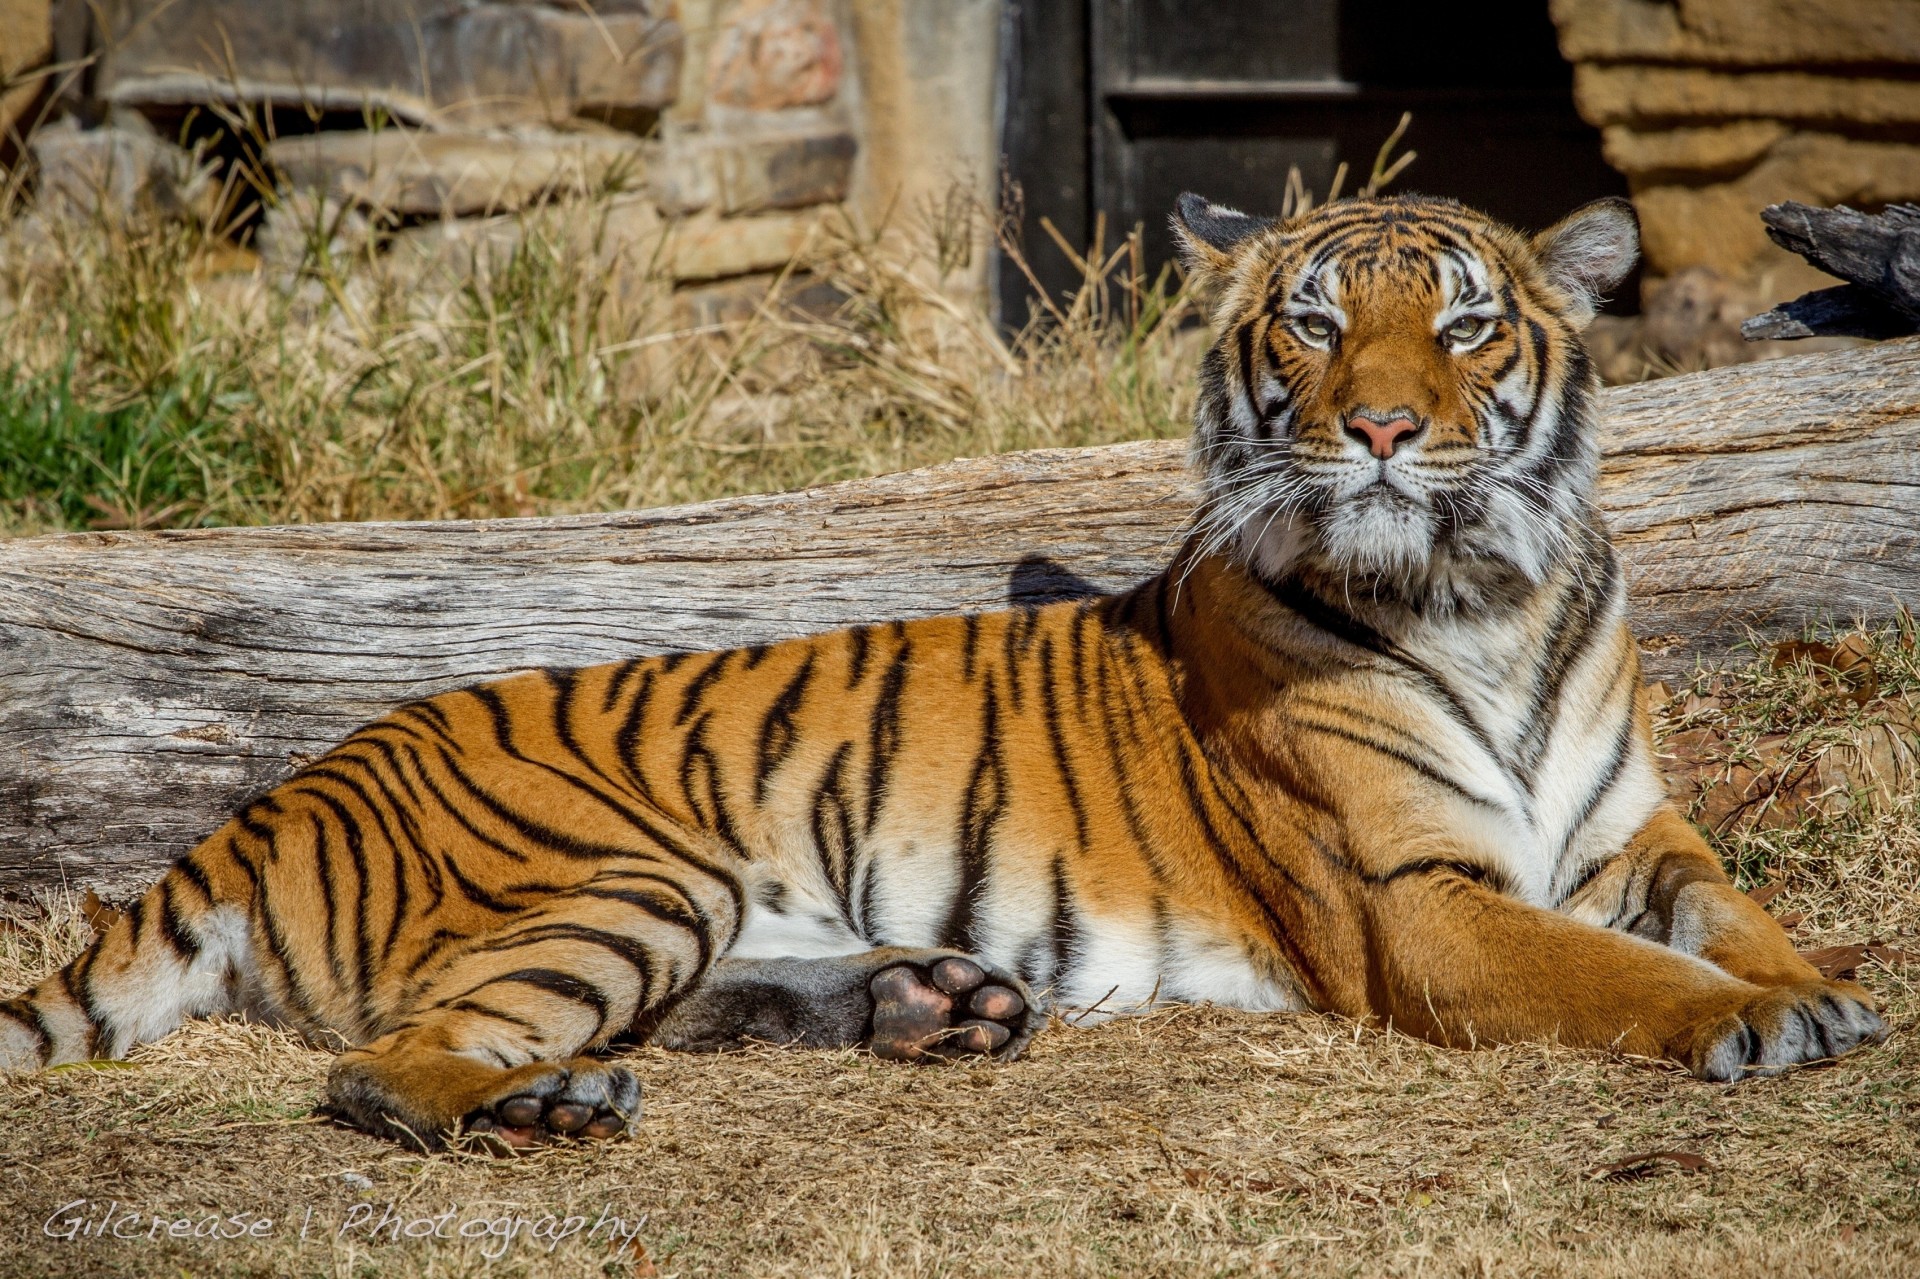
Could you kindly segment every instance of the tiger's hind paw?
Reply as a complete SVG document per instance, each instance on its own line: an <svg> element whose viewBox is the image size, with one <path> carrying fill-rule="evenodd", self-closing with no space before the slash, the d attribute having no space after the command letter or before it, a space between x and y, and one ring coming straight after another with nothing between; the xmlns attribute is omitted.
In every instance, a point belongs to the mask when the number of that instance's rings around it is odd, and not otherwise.
<svg viewBox="0 0 1920 1279"><path fill-rule="evenodd" d="M391 1137L422 1151L439 1151L463 1132L481 1138L489 1148L505 1152L565 1138L608 1138L638 1122L641 1106L639 1082L629 1069L584 1057L504 1068L400 1036L340 1055L330 1072L323 1111L375 1135Z"/></svg>
<svg viewBox="0 0 1920 1279"><path fill-rule="evenodd" d="M468 1114L462 1123L463 1130L515 1151L565 1138L602 1139L617 1136L637 1123L641 1112L640 1083L629 1069L588 1058L578 1058L564 1062L537 1063L508 1072L510 1077L494 1096Z"/></svg>
<svg viewBox="0 0 1920 1279"><path fill-rule="evenodd" d="M870 1047L875 1055L889 1060L922 1061L977 1055L1009 1060L1017 1056L1037 1028L1038 1014L1030 994L1019 978L991 970L972 958L950 955L925 964L902 963L882 969L868 983L874 1006Z"/></svg>

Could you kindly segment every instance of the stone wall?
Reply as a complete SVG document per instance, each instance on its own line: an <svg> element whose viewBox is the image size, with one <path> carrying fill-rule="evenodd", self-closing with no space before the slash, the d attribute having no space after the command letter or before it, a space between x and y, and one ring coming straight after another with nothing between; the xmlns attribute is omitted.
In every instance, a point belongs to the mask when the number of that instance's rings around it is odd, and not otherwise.
<svg viewBox="0 0 1920 1279"><path fill-rule="evenodd" d="M1690 331L1707 352L1698 362L1717 363L1746 355L1730 328L1743 315L1833 281L1768 242L1757 214L1765 205L1785 200L1869 208L1920 198L1920 4L1910 0L1551 0L1562 51L1576 65L1575 100L1585 119L1602 129L1606 159L1626 175L1642 222L1648 276L1645 293L1649 327Z"/></svg>
<svg viewBox="0 0 1920 1279"><path fill-rule="evenodd" d="M765 272L783 266L826 210L852 207L869 221L916 204L953 177L991 193L997 146L993 100L1001 0L51 0L90 13L92 70L67 119L37 140L38 189L68 212L95 186L109 204L138 199L191 208L199 172L169 147L200 113L241 110L273 126L264 154L282 190L262 242L290 243L317 210L339 210L421 241L423 224L438 224L436 240L472 242L525 208L613 192L608 228L665 244L657 267L683 288ZM0 0L0 49L12 49L13 10L38 4L35 30L50 30L49 0ZM967 284L984 287L984 254ZM45 41L21 62L45 62Z"/></svg>
<svg viewBox="0 0 1920 1279"><path fill-rule="evenodd" d="M50 62L53 44L52 0L0 0L0 161L17 150L18 132L30 127L46 86L43 77L33 73Z"/></svg>

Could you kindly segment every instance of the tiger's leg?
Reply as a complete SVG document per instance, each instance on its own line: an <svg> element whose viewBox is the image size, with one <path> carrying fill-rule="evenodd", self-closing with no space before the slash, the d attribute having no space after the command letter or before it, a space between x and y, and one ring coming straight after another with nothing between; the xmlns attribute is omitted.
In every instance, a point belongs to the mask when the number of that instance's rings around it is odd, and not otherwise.
<svg viewBox="0 0 1920 1279"><path fill-rule="evenodd" d="M1657 812L1620 853L1560 907L1572 917L1639 936L1705 959L1734 976L1762 986L1788 986L1820 981L1820 974L1796 953L1784 930L1764 909L1732 885L1718 859L1693 826L1670 804ZM1851 984L1859 999L1868 997Z"/></svg>
<svg viewBox="0 0 1920 1279"><path fill-rule="evenodd" d="M1390 878L1367 901L1373 960L1367 991L1350 990L1346 1000L1436 1042L1458 1046L1554 1038L1573 1046L1605 1048L1678 1061L1703 1078L1727 1081L1841 1055L1884 1034L1867 994L1851 984L1816 980L1783 985L1759 985L1674 948L1516 901L1458 873L1440 868Z"/></svg>
<svg viewBox="0 0 1920 1279"><path fill-rule="evenodd" d="M249 920L254 884L234 855L229 832L222 832L176 864L78 957L22 995L0 1003L0 1075L82 1060L121 1057L135 1045L160 1038L178 1027L185 1018L240 1010L276 1011L251 980L253 940Z"/></svg>
<svg viewBox="0 0 1920 1279"><path fill-rule="evenodd" d="M818 1048L866 1045L884 1059L918 1061L977 1054L1011 1061L1022 1052L1046 1019L1029 989L1018 977L961 952L887 947L852 955L821 958L725 959L651 1032L649 1043L684 1051L718 1051L758 1042Z"/></svg>
<svg viewBox="0 0 1920 1279"><path fill-rule="evenodd" d="M508 1146L520 1147L562 1136L600 1138L619 1134L638 1120L639 1084L629 1069L588 1056L635 1022L667 1010L700 980L714 953L729 944L737 921L737 897L693 876L677 883L640 865L611 868L577 888L556 893L491 933L472 939L430 975L411 1007L387 1033L338 1057L328 1077L327 1095L330 1108L360 1127L432 1150L458 1130L491 1133Z"/></svg>

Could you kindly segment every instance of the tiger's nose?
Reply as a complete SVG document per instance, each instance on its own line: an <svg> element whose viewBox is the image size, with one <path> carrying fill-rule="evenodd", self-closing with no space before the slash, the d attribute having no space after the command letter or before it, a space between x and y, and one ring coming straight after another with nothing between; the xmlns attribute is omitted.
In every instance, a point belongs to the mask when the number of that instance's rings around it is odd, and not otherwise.
<svg viewBox="0 0 1920 1279"><path fill-rule="evenodd" d="M1418 433L1422 427L1409 417L1402 415L1381 423L1358 414L1349 417L1345 428L1347 433L1368 446L1372 456L1383 459L1391 457L1398 443Z"/></svg>

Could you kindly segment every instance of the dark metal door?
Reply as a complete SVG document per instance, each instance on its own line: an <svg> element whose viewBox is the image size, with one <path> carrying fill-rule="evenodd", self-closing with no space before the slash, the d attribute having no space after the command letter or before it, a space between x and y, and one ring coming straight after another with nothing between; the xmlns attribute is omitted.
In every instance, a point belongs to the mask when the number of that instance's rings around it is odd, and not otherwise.
<svg viewBox="0 0 1920 1279"><path fill-rule="evenodd" d="M1584 200L1625 192L1624 180L1603 162L1597 133L1578 118L1571 101L1571 70L1559 55L1544 0L1478 0L1472 5L1442 5L1426 0L1014 0L1009 25L1006 155L1025 202L1023 236L1034 268L1049 289L1070 290L1079 276L1038 227L1043 214L1076 246L1088 243L1103 212L1110 247L1136 224L1142 227L1150 267L1172 254L1166 220L1176 195L1187 189L1256 214L1277 212L1290 167L1316 195L1325 193L1340 163L1349 165L1348 192L1365 181L1376 152L1405 110L1414 116L1403 146L1419 156L1394 188L1451 196L1526 227L1544 226ZM1002 264L1002 317L1015 325L1026 319L1028 286L1020 273Z"/></svg>

